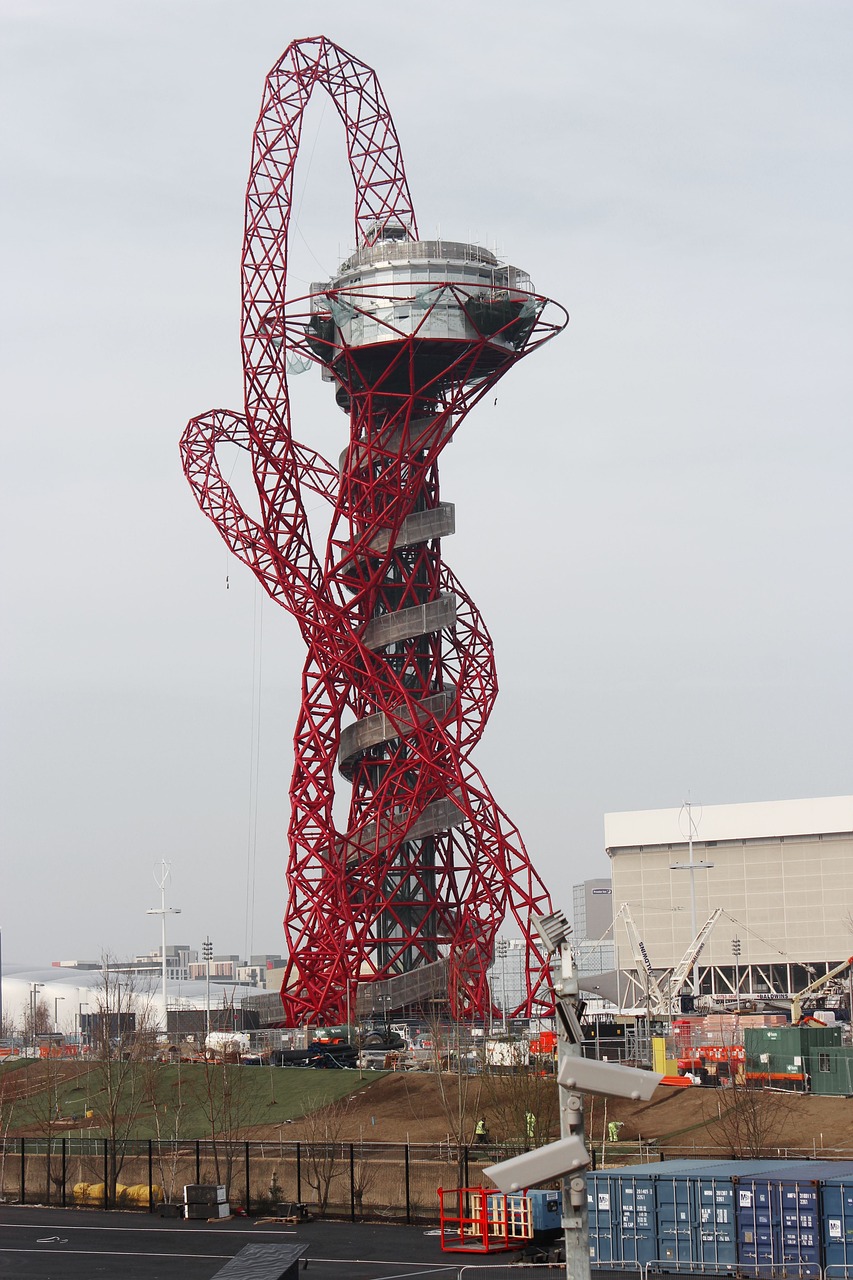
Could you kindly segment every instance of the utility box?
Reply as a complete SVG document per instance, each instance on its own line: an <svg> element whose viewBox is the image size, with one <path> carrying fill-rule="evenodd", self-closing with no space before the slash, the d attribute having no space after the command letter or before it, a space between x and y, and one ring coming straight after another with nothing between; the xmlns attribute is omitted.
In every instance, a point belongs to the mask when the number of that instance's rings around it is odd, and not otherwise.
<svg viewBox="0 0 853 1280"><path fill-rule="evenodd" d="M548 1233L560 1230L562 1225L562 1194L560 1190L552 1190L534 1189L527 1192L531 1209L534 1238L540 1233Z"/></svg>
<svg viewBox="0 0 853 1280"><path fill-rule="evenodd" d="M186 1219L204 1220L230 1216L230 1207L226 1198L226 1189L224 1185L206 1184L189 1184L184 1186L184 1215Z"/></svg>

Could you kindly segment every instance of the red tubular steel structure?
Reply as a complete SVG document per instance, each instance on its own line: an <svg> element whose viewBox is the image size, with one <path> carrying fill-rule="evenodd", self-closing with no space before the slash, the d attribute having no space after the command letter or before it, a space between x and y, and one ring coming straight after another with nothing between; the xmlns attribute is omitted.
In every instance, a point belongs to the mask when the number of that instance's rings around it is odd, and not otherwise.
<svg viewBox="0 0 853 1280"><path fill-rule="evenodd" d="M218 409L190 421L182 440L183 468L202 510L273 598L297 618L307 649L290 796L288 898L284 924L290 955L282 996L287 1023L344 1018L357 983L388 979L446 958L450 1004L455 1012L484 1015L491 1005L487 979L498 928L510 916L526 944L526 990L515 1012L526 1015L548 1009L547 964L530 917L551 912L549 896L533 870L517 830L498 806L471 759L498 691L491 640L471 599L441 559L441 539L454 531L454 507L439 498L438 458L465 414L515 362L565 327L567 313L533 291L528 277L477 246L420 240L396 134L374 71L323 37L294 41L269 75L254 139L242 261L244 414ZM334 280L317 286L304 299L284 300L293 175L306 104L316 84L328 91L345 127L355 191L356 250ZM286 373L318 363L351 422L348 446L336 467L293 439ZM248 452L261 514L255 519L243 510L217 463L217 445L236 445ZM323 560L315 552L306 511L325 503L329 532ZM348 823L338 831L333 814L336 768L352 787Z"/></svg>

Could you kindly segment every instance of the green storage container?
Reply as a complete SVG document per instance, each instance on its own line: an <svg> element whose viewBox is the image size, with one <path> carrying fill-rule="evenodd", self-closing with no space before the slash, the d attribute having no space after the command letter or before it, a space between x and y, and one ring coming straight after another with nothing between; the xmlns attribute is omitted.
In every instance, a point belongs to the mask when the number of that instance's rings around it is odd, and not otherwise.
<svg viewBox="0 0 853 1280"><path fill-rule="evenodd" d="M840 1047L841 1029L835 1026L828 1027L800 1024L800 1025L769 1028L745 1028L744 1037L747 1076L763 1078L770 1084L802 1090L808 1088L808 1077L812 1075L811 1063L812 1057L831 1048Z"/></svg>
<svg viewBox="0 0 853 1280"><path fill-rule="evenodd" d="M853 1047L836 1045L810 1051L808 1058L808 1068L811 1092L817 1095L840 1096L853 1096Z"/></svg>

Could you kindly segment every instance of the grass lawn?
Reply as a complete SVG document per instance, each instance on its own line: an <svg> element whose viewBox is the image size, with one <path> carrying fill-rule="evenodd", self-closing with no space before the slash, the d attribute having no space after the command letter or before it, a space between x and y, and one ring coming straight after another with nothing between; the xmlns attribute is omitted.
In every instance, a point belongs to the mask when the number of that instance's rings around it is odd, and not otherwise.
<svg viewBox="0 0 853 1280"><path fill-rule="evenodd" d="M385 1073L370 1073L371 1080L361 1079L356 1071L243 1066L230 1066L224 1069L230 1082L230 1128L242 1131L259 1125L283 1125L384 1077ZM143 1097L130 1136L138 1138L211 1138L210 1110L221 1117L223 1072L222 1065L142 1063L132 1087ZM62 1124L54 1132L98 1137L106 1134L100 1121L107 1096L98 1063L48 1068L43 1062L27 1062L26 1090L21 1090L22 1077L15 1071L18 1097L4 1101L4 1123L12 1108L8 1135L44 1133L47 1117L58 1112L64 1120L79 1117L79 1124ZM127 1081L124 1093L130 1111L131 1081ZM84 1118L90 1109L94 1117Z"/></svg>

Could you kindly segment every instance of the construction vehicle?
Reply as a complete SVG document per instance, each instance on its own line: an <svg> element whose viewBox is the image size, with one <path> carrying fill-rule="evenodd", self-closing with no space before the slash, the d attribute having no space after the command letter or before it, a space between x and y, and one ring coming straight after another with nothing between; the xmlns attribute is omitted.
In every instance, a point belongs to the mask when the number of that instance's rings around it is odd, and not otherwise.
<svg viewBox="0 0 853 1280"><path fill-rule="evenodd" d="M722 908L716 908L688 946L678 965L656 976L644 944L638 935L629 906L625 902L615 917L623 919L634 959L647 994L648 1013L650 1017L670 1017L681 1012L680 1002L683 988L717 921L723 913Z"/></svg>
<svg viewBox="0 0 853 1280"><path fill-rule="evenodd" d="M794 994L791 1005L791 1024L797 1024L804 1021L802 1006L804 999L820 989L836 978L846 973L853 965L853 956L846 960L819 977L800 991ZM853 1009L850 1016L853 1017Z"/></svg>

